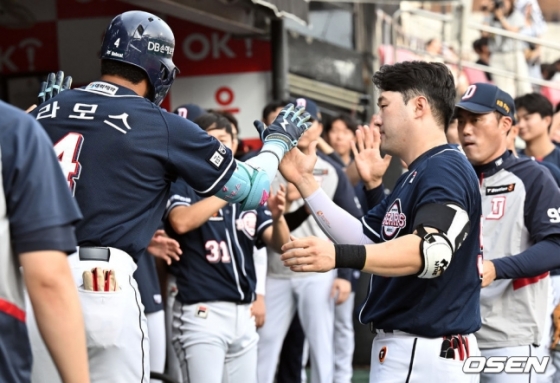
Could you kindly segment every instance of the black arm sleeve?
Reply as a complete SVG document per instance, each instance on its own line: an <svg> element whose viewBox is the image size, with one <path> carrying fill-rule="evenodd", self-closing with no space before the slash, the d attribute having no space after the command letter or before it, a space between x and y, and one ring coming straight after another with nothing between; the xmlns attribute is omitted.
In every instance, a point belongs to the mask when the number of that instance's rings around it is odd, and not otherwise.
<svg viewBox="0 0 560 383"><path fill-rule="evenodd" d="M512 256L492 260L496 270L496 279L510 279L525 278L537 276L543 273L560 267L560 235L552 235L539 242L538 242L519 254Z"/></svg>
<svg viewBox="0 0 560 383"><path fill-rule="evenodd" d="M372 209L376 206L383 200L385 196L384 191L384 187L382 183L381 185L376 188L369 190L368 190L364 187L365 192L367 200L367 205L368 211Z"/></svg>
<svg viewBox="0 0 560 383"><path fill-rule="evenodd" d="M292 212L284 214L284 217L286 221L290 231L291 232L299 227L310 215L307 211L305 205L302 205L300 208Z"/></svg>

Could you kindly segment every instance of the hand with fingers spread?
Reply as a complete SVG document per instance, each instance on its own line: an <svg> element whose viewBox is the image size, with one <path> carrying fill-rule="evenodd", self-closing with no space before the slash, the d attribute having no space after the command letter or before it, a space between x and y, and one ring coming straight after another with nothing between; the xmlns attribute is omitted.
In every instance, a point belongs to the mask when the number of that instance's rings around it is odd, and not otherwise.
<svg viewBox="0 0 560 383"><path fill-rule="evenodd" d="M283 253L281 259L286 267L290 267L291 271L302 272L326 272L335 268L335 248L332 242L314 237L309 237L298 239L291 235L291 241L285 244L282 248Z"/></svg>
<svg viewBox="0 0 560 383"><path fill-rule="evenodd" d="M342 278L336 278L333 284L331 291L331 298L336 298L335 305L339 305L345 302L349 297L352 291L351 283L347 280Z"/></svg>
<svg viewBox="0 0 560 383"><path fill-rule="evenodd" d="M317 142L313 142L309 144L308 154L305 154L297 148L287 153L284 157L279 166L279 171L286 180L294 184L298 187L306 178L310 180L313 178L313 172L317 159L316 149L317 147Z"/></svg>
<svg viewBox="0 0 560 383"><path fill-rule="evenodd" d="M147 249L149 253L158 258L160 258L166 262L169 266L173 260L179 261L182 251L178 242L174 239L170 238L165 234L164 230L157 230L154 235Z"/></svg>
<svg viewBox="0 0 560 383"><path fill-rule="evenodd" d="M293 104L288 104L279 114L269 127L267 128L262 121L255 121L254 125L258 132L264 144L263 151L268 143L278 146L286 153L297 146L300 136L311 126L311 122L308 122L311 118L310 114L306 112L304 108L300 107L296 108Z"/></svg>
<svg viewBox="0 0 560 383"><path fill-rule="evenodd" d="M53 72L49 74L46 81L42 83L40 91L38 95L38 103L41 104L49 100L54 97L59 93L66 90L70 89L72 82L72 77L70 76L65 77L63 71L56 72L56 76Z"/></svg>
<svg viewBox="0 0 560 383"><path fill-rule="evenodd" d="M382 179L391 161L391 155L382 156L380 151L381 137L379 128L372 123L371 126L360 126L356 133L356 143L352 142L352 149L357 169L360 176L364 182L367 189L372 189L379 186L382 182Z"/></svg>
<svg viewBox="0 0 560 383"><path fill-rule="evenodd" d="M286 190L285 185L281 184L278 191L275 193L271 192L269 198L267 202L267 206L271 213L273 220L278 220L284 214L286 207Z"/></svg>

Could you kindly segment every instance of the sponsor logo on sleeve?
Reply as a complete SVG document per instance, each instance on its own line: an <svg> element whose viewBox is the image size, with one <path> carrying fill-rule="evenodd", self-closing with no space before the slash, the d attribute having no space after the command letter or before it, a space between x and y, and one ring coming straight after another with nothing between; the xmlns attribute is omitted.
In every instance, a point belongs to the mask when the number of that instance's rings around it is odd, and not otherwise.
<svg viewBox="0 0 560 383"><path fill-rule="evenodd" d="M224 159L224 157L217 151L207 160L213 165L218 169L219 169Z"/></svg>

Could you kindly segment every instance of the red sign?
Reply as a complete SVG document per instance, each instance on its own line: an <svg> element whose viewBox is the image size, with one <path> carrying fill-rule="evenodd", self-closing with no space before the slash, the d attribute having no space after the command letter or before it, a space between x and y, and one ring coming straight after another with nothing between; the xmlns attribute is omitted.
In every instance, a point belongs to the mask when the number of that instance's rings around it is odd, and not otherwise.
<svg viewBox="0 0 560 383"><path fill-rule="evenodd" d="M57 13L59 19L80 18L87 18L105 16L113 17L124 12L132 10L138 10L139 8L129 4L114 0L57 0Z"/></svg>
<svg viewBox="0 0 560 383"><path fill-rule="evenodd" d="M10 29L0 28L0 73L6 74L19 73L42 72L57 71L59 66L58 63L56 22L40 22L30 28L20 29Z"/></svg>
<svg viewBox="0 0 560 383"><path fill-rule="evenodd" d="M178 76L189 76L270 71L271 65L270 42L248 38L238 38L228 33L216 30L171 17L166 20L174 33L176 43L173 60L182 72Z"/></svg>

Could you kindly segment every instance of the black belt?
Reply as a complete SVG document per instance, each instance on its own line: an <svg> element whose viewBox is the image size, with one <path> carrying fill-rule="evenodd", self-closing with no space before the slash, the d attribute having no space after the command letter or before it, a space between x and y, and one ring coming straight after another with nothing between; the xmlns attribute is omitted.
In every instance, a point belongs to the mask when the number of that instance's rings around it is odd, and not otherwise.
<svg viewBox="0 0 560 383"><path fill-rule="evenodd" d="M81 261L104 261L109 262L110 256L110 249L106 247L79 247L79 257Z"/></svg>

